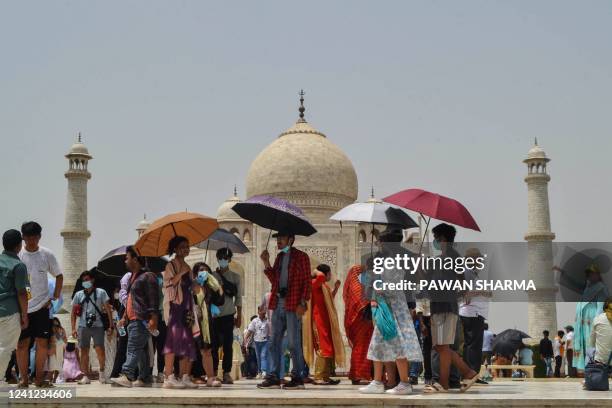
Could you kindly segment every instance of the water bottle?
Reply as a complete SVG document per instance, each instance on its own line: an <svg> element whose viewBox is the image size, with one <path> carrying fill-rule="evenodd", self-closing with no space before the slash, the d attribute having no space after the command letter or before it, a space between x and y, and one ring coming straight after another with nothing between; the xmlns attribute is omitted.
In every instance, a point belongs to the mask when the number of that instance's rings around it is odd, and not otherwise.
<svg viewBox="0 0 612 408"><path fill-rule="evenodd" d="M144 321L144 320L142 321L145 327L150 333L153 337L157 337L159 335L159 331L158 329L152 330L149 329L149 325L148 321Z"/></svg>
<svg viewBox="0 0 612 408"><path fill-rule="evenodd" d="M125 327L123 325L119 325L121 326L118 326L118 332L121 337L126 336L127 333Z"/></svg>

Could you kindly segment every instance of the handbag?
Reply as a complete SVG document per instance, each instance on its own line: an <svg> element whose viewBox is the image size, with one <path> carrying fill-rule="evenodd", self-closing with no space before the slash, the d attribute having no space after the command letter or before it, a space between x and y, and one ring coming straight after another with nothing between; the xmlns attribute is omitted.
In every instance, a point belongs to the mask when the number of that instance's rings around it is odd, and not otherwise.
<svg viewBox="0 0 612 408"><path fill-rule="evenodd" d="M610 363L612 359L612 354L611 352L606 364L598 362L591 357L585 368L585 385L587 390L596 391L609 391L609 383L608 379L609 373Z"/></svg>
<svg viewBox="0 0 612 408"><path fill-rule="evenodd" d="M396 323L391 310L385 300L381 297L377 297L376 300L378 306L372 308L372 314L374 322L376 326L382 334L384 340L388 341L394 339L397 335L397 330Z"/></svg>

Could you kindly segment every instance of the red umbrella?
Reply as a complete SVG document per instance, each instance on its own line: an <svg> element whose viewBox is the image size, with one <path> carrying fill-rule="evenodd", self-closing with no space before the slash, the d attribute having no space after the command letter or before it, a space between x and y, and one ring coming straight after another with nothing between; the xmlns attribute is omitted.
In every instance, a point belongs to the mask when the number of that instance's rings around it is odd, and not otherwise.
<svg viewBox="0 0 612 408"><path fill-rule="evenodd" d="M481 231L476 222L467 209L458 201L438 194L419 189L407 189L384 198L383 201L420 213L433 218L473 230ZM430 221L428 219L425 233L425 235Z"/></svg>

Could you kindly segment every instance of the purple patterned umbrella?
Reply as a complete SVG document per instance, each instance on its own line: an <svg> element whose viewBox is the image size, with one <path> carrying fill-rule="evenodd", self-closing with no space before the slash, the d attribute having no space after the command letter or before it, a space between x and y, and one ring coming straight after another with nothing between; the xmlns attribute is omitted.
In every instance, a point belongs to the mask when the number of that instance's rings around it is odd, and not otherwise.
<svg viewBox="0 0 612 408"><path fill-rule="evenodd" d="M309 236L317 232L300 208L282 199L270 196L262 195L252 197L245 201L235 204L232 208L240 217L264 228L277 231L291 233L295 235Z"/></svg>

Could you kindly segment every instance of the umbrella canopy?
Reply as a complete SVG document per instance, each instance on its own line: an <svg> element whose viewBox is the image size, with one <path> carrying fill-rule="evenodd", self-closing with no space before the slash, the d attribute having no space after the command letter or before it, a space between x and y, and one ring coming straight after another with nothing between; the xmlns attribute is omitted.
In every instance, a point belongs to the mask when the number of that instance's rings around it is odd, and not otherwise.
<svg viewBox="0 0 612 408"><path fill-rule="evenodd" d="M261 195L252 197L245 201L236 204L231 208L242 218L248 220L264 228L277 231L283 231L290 232L296 235L309 236L317 232L300 208L282 199L270 196Z"/></svg>
<svg viewBox="0 0 612 408"><path fill-rule="evenodd" d="M396 225L404 229L418 227L418 224L412 219L408 213L398 206L392 204L381 202L357 202L349 205L341 209L329 218L332 220L339 221L371 223L371 224Z"/></svg>
<svg viewBox="0 0 612 408"><path fill-rule="evenodd" d="M558 269L560 271L559 282L563 301L572 301L576 302L581 301L593 301L593 298L589 299L585 290L587 286L586 273L586 269L592 269L599 272L605 287L611 287L612 277L609 272L612 265L612 253L601 248L590 248L579 250L566 246L561 257L565 260Z"/></svg>
<svg viewBox="0 0 612 408"><path fill-rule="evenodd" d="M110 251L106 254L98 261L97 268L99 271L107 275L122 277L127 271L125 263L126 253L128 245L124 245ZM145 260L147 269L153 272L160 272L164 270L168 260L164 257L145 257Z"/></svg>
<svg viewBox="0 0 612 408"><path fill-rule="evenodd" d="M162 256L167 254L169 241L176 236L184 236L188 241L191 246L195 245L207 239L219 227L216 219L199 214L185 211L168 215L153 222L143 233L134 246L142 256Z"/></svg>
<svg viewBox="0 0 612 408"><path fill-rule="evenodd" d="M224 229L219 228L206 240L198 244L197 247L202 249L215 251L222 248L229 248L234 253L249 253L248 249L241 239L234 234Z"/></svg>
<svg viewBox="0 0 612 408"><path fill-rule="evenodd" d="M493 341L492 346L492 350L494 354L499 354L503 356L510 356L514 355L519 348L524 344L523 341L524 338L530 338L530 336L522 331L514 329L507 329L497 335Z"/></svg>
<svg viewBox="0 0 612 408"><path fill-rule="evenodd" d="M426 215L433 218L473 230L480 231L480 229L472 216L466 208L458 201L438 194L419 189L407 189L384 198L383 201Z"/></svg>

